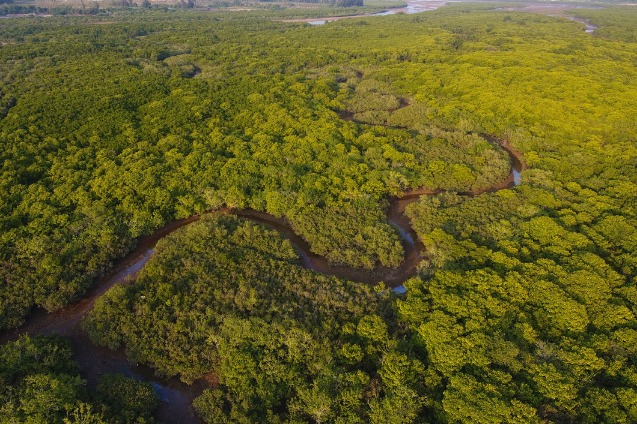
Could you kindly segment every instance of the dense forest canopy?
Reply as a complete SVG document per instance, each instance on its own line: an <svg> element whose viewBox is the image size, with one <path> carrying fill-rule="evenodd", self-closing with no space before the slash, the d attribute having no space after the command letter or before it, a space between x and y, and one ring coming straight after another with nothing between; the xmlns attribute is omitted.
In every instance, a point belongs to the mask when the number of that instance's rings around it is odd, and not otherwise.
<svg viewBox="0 0 637 424"><path fill-rule="evenodd" d="M69 18L70 32L56 20L37 22L35 36L28 33L32 23L19 21L6 29L3 101L5 108L1 135L6 147L3 152L2 251L8 288L3 293L2 327L15 326L34 303L53 311L76 297L141 235L149 233L166 222L223 205L240 208L249 207L286 217L316 252L336 262L371 268L376 262L393 267L402 259L402 249L395 232L384 220L385 197L419 186L457 190L487 188L507 175L506 155L476 137L423 128L418 135L404 129L375 126L361 126L341 120L335 111L348 106L351 88L366 79L347 66L341 71L324 69L331 53L306 45L306 28L261 19L190 15L182 20L153 13L137 24L133 16L112 25L81 24L81 18ZM387 89L386 83L373 77L377 65L373 65L363 91ZM402 110L401 124L423 120L416 105L413 114ZM190 35L193 19L202 29Z"/></svg>
<svg viewBox="0 0 637 424"><path fill-rule="evenodd" d="M0 420L4 423L22 423L107 424L122 424L135 422L141 424L153 422L152 414L157 404L157 397L150 384L138 382L132 379L116 374L102 376L97 386L89 390L79 373L78 366L72 358L72 352L69 344L59 337L42 337L30 338L26 336L0 347Z"/></svg>
<svg viewBox="0 0 637 424"><path fill-rule="evenodd" d="M53 311L77 299L143 236L172 221L222 207L251 208L286 220L314 251L335 263L367 269L398 265L404 256L399 234L384 217L389 198L418 187L446 190L409 206L407 213L428 254L417 275L405 283L405 296L304 270L292 245L275 231L239 218L213 215L165 239L134 285L114 287L97 305L83 325L96 342L114 348L124 347L131 358L189 382L212 373L218 382L194 402L206 422L635 422L637 418L637 142L637 9L625 8L571 11L598 26L593 35L583 32L583 24L562 18L498 10L497 5L451 6L426 14L351 19L320 26L281 22L277 12L216 13L133 11L101 17L63 17L3 20L0 24L0 279L0 329L17 327L36 305ZM78 402L93 402L81 393L82 382L71 368L10 376L12 414L25 414L21 401L36 373L58 373ZM508 156L484 134L509 140L530 165L517 188L472 196L457 194L490 188L509 175Z"/></svg>

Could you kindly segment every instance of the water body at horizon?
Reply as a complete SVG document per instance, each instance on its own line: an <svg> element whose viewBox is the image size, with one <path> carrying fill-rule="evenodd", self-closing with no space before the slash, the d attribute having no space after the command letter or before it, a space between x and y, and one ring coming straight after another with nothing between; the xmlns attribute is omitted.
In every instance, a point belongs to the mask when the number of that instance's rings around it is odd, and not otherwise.
<svg viewBox="0 0 637 424"><path fill-rule="evenodd" d="M451 2L439 1L418 0L408 1L406 7L391 8L381 12L369 14L365 14L350 16L341 16L327 17L309 21L306 22L314 26L327 24L326 23L338 20L363 17L368 17L387 16L401 13L408 14L412 14L435 10Z"/></svg>
<svg viewBox="0 0 637 424"><path fill-rule="evenodd" d="M493 10L508 11L518 11L542 14L550 16L565 18L574 21L579 22L585 25L584 32L592 34L598 27L584 19L562 14L566 9L596 9L600 6L565 3L553 3L523 2L506 7L499 7ZM305 21L311 25L315 26L324 25L329 22L345 19L384 16L393 15L401 13L406 14L412 14L435 10L450 3L460 3L465 0L452 0L448 1L430 0L413 0L408 2L405 7L390 8L382 12L347 16L338 16L326 17ZM489 3L489 0L477 1Z"/></svg>

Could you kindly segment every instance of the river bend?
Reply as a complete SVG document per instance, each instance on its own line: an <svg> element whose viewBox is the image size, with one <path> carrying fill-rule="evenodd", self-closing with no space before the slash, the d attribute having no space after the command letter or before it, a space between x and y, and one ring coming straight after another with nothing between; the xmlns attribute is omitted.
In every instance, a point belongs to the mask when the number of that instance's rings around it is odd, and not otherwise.
<svg viewBox="0 0 637 424"><path fill-rule="evenodd" d="M96 300L114 285L130 282L151 257L157 242L178 229L200 219L200 215L185 219L177 220L138 240L137 248L117 263L110 274L100 279L89 293L80 301L53 313L40 310L31 315L23 326L0 337L0 344L15 339L24 334L37 335L57 334L68 338L71 342L75 357L89 386L94 386L101 375L107 373L120 373L152 384L161 399L156 418L165 423L177 423L200 422L191 408L191 403L209 384L203 379L189 386L176 378L164 379L155 376L151 367L130 363L122 350L114 351L94 345L80 326L81 319L93 306ZM324 258L312 252L308 243L294 231L285 219L275 217L264 212L249 209L239 210L225 208L210 212L231 214L258 222L277 230L291 241L300 255L303 266L317 272L364 283L375 283L383 281L398 293L404 292L403 282L417 274L417 267L426 255L425 248L418 238L404 212L406 207L424 195L434 195L445 191L422 188L405 192L401 196L390 199L387 220L399 233L405 252L404 262L397 268L378 267L371 270L332 265ZM505 180L489 189L459 194L471 196L513 187L520 183L520 172L527 167L521 155L506 141L491 137L485 137L491 142L498 145L508 153L511 161L511 172Z"/></svg>

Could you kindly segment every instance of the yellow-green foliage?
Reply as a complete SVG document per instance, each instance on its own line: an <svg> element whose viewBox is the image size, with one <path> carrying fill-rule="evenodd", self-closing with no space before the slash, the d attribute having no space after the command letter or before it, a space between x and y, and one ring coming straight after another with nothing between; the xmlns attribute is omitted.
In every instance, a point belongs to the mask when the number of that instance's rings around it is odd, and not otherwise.
<svg viewBox="0 0 637 424"><path fill-rule="evenodd" d="M634 8L576 11L600 27L592 36L580 24L562 18L498 10L494 5L448 7L426 14L344 20L317 27L274 20L276 13L180 13L153 11L98 17L4 20L0 29L0 266L0 328L16 327L34 304L53 310L77 298L142 236L172 220L224 205L253 208L286 218L315 251L335 262L353 266L396 265L404 254L397 233L384 219L385 198L411 188L448 189L448 193L424 198L407 211L428 255L421 273L406 283L407 294L401 299L301 270L290 248L273 233L234 220L205 222L167 241L136 286L114 289L98 305L86 326L101 343L114 347L124 344L130 354L189 381L213 370L222 384L197 400L197 408L207 420L350 422L637 422L635 356L637 248L637 50L634 35L637 13ZM452 193L489 188L509 174L506 154L479 136L482 132L508 139L529 165L518 188L470 197Z"/></svg>

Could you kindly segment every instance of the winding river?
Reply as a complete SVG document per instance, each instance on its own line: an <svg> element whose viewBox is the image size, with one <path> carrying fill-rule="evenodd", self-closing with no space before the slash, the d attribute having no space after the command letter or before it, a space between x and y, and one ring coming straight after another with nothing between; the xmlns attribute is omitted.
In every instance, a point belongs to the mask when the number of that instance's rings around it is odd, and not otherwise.
<svg viewBox="0 0 637 424"><path fill-rule="evenodd" d="M161 422L185 424L201 422L191 407L192 401L207 387L216 384L214 376L208 375L189 386L176 378L167 379L156 376L152 368L129 362L123 349L113 351L93 344L81 327L81 319L93 306L96 300L115 284L125 284L132 281L152 255L157 242L178 229L200 219L200 215L175 221L158 230L154 234L139 238L136 249L117 262L110 274L100 279L81 301L53 313L37 309L20 328L0 335L0 344L18 338L23 334L38 335L60 335L69 339L82 374L90 387L94 387L102 374L120 373L152 384L161 400L155 417ZM397 293L404 293L403 282L417 274L417 267L425 257L425 248L416 235L405 212L406 207L424 195L434 195L444 191L422 188L409 191L389 200L390 205L386 213L387 220L399 233L405 252L404 262L397 268L376 267L373 271L332 265L324 258L312 252L308 243L294 231L287 221L256 210L236 210L226 208L211 212L231 214L258 222L277 230L291 241L301 258L302 265L319 273L336 276L354 281L371 284L383 281ZM527 168L521 154L506 141L490 136L483 136L489 141L505 150L510 157L511 171L505 180L486 190L462 193L462 195L473 196L520 185L520 172ZM415 13L440 7L445 2L421 0L412 0L406 9L394 10L380 14L401 13ZM342 118L353 119L345 114Z"/></svg>
<svg viewBox="0 0 637 424"><path fill-rule="evenodd" d="M155 417L165 423L200 423L191 407L192 400L214 382L212 376L197 381L189 386L177 378L165 379L155 376L153 369L146 366L130 363L122 349L114 351L92 344L80 324L82 318L93 306L96 300L114 285L130 282L151 257L157 242L178 229L200 219L200 215L189 218L175 221L158 230L154 234L140 238L136 249L118 262L110 274L100 279L83 300L53 313L47 313L41 309L32 314L23 326L0 337L0 344L15 339L24 334L37 335L57 334L69 339L83 375L90 388L94 386L101 375L107 373L120 373L152 384L159 396L161 402ZM410 191L391 199L387 215L388 222L395 227L400 235L405 251L405 259L398 268L378 267L372 271L329 264L325 258L313 253L305 240L295 233L287 221L256 210L237 210L225 208L209 213L227 213L258 222L277 230L290 240L297 250L304 266L317 272L364 283L374 283L383 281L397 293L404 292L403 282L417 273L417 266L425 256L425 248L419 240L404 212L406 207L424 195L434 195L444 191L423 188ZM511 172L505 180L489 189L461 194L471 196L512 187L520 183L519 173L527 167L523 158L507 141L485 136L491 142L498 145L508 153L512 165Z"/></svg>
<svg viewBox="0 0 637 424"><path fill-rule="evenodd" d="M111 273L99 280L83 300L53 313L47 313L43 310L36 310L21 328L0 335L0 344L15 339L24 334L37 335L57 334L69 339L83 376L87 380L89 387L94 387L101 375L107 373L120 373L152 384L161 400L156 416L160 422L185 424L201 422L191 407L192 401L207 387L216 384L213 376L206 376L189 386L176 378L167 379L155 376L153 369L147 366L130 363L122 349L114 351L94 345L82 329L80 323L83 316L91 310L96 300L114 285L131 282L152 256L156 242L178 229L198 220L201 216L194 216L189 218L175 221L158 230L153 234L139 239L135 250L116 263ZM419 240L404 212L406 207L424 195L434 195L444 191L424 189L410 191L390 200L390 206L387 211L387 220L399 233L405 252L404 262L397 268L378 267L372 271L332 265L325 258L313 253L305 240L295 233L287 221L256 210L242 210L222 209L211 213L228 213L258 222L277 230L290 240L300 255L303 266L318 272L364 283L374 283L383 281L397 293L404 293L403 282L417 273L417 267L425 256L425 248ZM472 196L516 186L521 183L520 172L527 168L522 155L506 141L490 136L485 136L491 143L496 144L508 153L512 165L510 173L505 180L486 190L460 194ZM586 7L570 4L524 3L500 10L523 11L562 16L567 9ZM446 1L430 0L412 0L404 7L366 16L378 16L399 13L415 13L436 9L444 5ZM296 20L319 26L333 20L351 18L361 16L349 16ZM584 19L567 16L566 17L584 24L586 33L592 33L596 27Z"/></svg>

